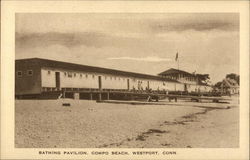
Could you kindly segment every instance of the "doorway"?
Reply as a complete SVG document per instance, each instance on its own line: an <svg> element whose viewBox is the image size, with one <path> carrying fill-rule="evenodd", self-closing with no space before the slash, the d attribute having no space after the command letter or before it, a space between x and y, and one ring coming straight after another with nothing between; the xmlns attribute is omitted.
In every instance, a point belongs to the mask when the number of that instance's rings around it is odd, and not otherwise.
<svg viewBox="0 0 250 160"><path fill-rule="evenodd" d="M130 86L129 79L127 79L127 89L130 90Z"/></svg>
<svg viewBox="0 0 250 160"><path fill-rule="evenodd" d="M56 80L56 88L59 89L60 89L60 72L55 72Z"/></svg>
<svg viewBox="0 0 250 160"><path fill-rule="evenodd" d="M184 84L184 90L186 93L187 89L187 84Z"/></svg>
<svg viewBox="0 0 250 160"><path fill-rule="evenodd" d="M102 80L101 76L98 76L98 82L100 91L102 88Z"/></svg>

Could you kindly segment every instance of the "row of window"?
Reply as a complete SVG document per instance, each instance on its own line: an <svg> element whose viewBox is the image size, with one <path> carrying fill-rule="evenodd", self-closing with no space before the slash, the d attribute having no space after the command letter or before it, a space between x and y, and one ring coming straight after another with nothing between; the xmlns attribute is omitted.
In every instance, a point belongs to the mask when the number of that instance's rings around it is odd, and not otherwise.
<svg viewBox="0 0 250 160"><path fill-rule="evenodd" d="M24 75L23 71L17 71L16 73L17 77L22 77ZM32 76L33 74L33 70L27 70L26 73L27 76Z"/></svg>
<svg viewBox="0 0 250 160"><path fill-rule="evenodd" d="M70 76L70 78L74 76L75 77L76 77L76 73L73 73L73 74L70 72L66 73L68 72L64 72L64 76L67 76L67 74L69 78ZM121 80L125 81L125 78L115 77L110 76L110 78L109 76L110 80L114 79L114 80L118 79L119 80L123 79ZM33 74L33 70L27 70L26 72L27 76L32 76ZM21 77L23 76L23 72L21 71L17 71L17 77ZM108 79L108 76L104 76L105 80ZM85 74L85 77L88 78L88 74ZM135 78L131 79L135 82L136 80ZM46 72L49 74L51 74L51 71ZM95 77L95 75L92 75L93 80ZM80 77L83 77L83 74L80 74ZM139 81L137 82L142 84L142 81ZM163 84L164 85L165 85L164 81Z"/></svg>
<svg viewBox="0 0 250 160"><path fill-rule="evenodd" d="M180 80L181 79L184 79L188 81L196 81L195 78L191 77L180 76ZM179 78L179 77L173 76L164 76L167 78L178 80Z"/></svg>
<svg viewBox="0 0 250 160"><path fill-rule="evenodd" d="M78 76L77 75L77 73L68 72L64 72L64 76L66 76L70 78ZM110 80L114 79L115 80L121 80L125 81L125 78L123 78L112 76L114 77L110 76L109 75ZM82 78L84 75L84 74L79 73L80 78ZM90 75L91 77L91 75L85 74L85 79L86 77L87 79ZM105 80L108 79L108 76L104 76ZM47 71L47 74L51 74L51 71ZM94 78L95 80L95 76L97 75L92 75L93 80Z"/></svg>
<svg viewBox="0 0 250 160"><path fill-rule="evenodd" d="M191 77L184 77L185 80L190 81L195 81L195 79Z"/></svg>

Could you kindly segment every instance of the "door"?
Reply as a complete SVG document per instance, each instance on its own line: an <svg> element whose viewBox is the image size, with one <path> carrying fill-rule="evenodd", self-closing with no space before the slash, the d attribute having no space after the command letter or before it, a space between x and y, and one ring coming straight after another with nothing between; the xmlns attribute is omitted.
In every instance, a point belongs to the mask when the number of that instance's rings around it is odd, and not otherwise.
<svg viewBox="0 0 250 160"><path fill-rule="evenodd" d="M56 88L59 89L60 89L60 72L55 72L56 80Z"/></svg>
<svg viewBox="0 0 250 160"><path fill-rule="evenodd" d="M102 88L102 83L101 76L98 76L98 82L100 91Z"/></svg>
<svg viewBox="0 0 250 160"><path fill-rule="evenodd" d="M128 80L127 78L127 88L129 91L130 87L129 78Z"/></svg>
<svg viewBox="0 0 250 160"><path fill-rule="evenodd" d="M187 91L187 84L184 84L184 91Z"/></svg>
<svg viewBox="0 0 250 160"><path fill-rule="evenodd" d="M147 81L147 88L149 91L150 88L149 81Z"/></svg>

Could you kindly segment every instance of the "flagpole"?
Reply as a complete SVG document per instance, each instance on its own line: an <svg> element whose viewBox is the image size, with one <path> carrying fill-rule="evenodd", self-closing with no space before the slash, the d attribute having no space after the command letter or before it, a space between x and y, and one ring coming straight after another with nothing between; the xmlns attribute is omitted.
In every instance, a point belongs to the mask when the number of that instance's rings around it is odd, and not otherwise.
<svg viewBox="0 0 250 160"><path fill-rule="evenodd" d="M178 57L178 71L179 69L179 55Z"/></svg>
<svg viewBox="0 0 250 160"><path fill-rule="evenodd" d="M179 66L179 59L178 52L177 50L175 61L177 61L178 69L178 79L180 79ZM176 78L177 78L177 77L176 76Z"/></svg>
<svg viewBox="0 0 250 160"><path fill-rule="evenodd" d="M176 57L178 68L179 71L179 54L177 50Z"/></svg>
<svg viewBox="0 0 250 160"><path fill-rule="evenodd" d="M179 52L178 55L178 69L179 75L178 73L178 78L180 81L180 76L179 63Z"/></svg>

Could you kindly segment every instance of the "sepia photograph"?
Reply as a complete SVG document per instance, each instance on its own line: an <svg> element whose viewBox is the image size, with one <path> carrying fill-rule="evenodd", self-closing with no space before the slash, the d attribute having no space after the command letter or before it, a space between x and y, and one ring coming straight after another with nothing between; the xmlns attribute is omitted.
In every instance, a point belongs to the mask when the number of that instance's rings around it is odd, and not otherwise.
<svg viewBox="0 0 250 160"><path fill-rule="evenodd" d="M239 88L240 84L239 65L239 14L235 13L167 13L163 14L153 13L83 13L16 13L15 19L15 147L21 148L161 148L239 148Z"/></svg>
<svg viewBox="0 0 250 160"><path fill-rule="evenodd" d="M6 160L23 159L27 160L44 159L59 159L64 160L91 159L128 160L126 159L151 160L157 159L166 160L203 160L212 159L245 160L249 159L249 25L249 1L153 1L105 1L69 1L47 0L35 1L31 0L13 1L3 0L1 4L1 93L0 99L1 107L1 135L0 159Z"/></svg>

